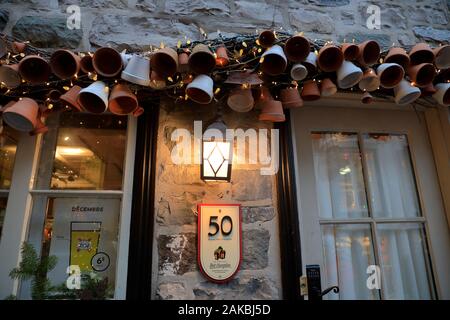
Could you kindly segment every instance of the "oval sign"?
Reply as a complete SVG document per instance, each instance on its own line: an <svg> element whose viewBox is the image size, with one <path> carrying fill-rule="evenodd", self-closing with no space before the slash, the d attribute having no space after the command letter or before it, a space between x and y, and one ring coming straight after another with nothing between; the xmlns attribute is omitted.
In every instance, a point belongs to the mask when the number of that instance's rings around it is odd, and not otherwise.
<svg viewBox="0 0 450 320"><path fill-rule="evenodd" d="M241 240L241 208L239 204L198 204L198 261L201 272L210 280L214 282L223 283L231 279L237 272L240 266L242 249Z"/></svg>

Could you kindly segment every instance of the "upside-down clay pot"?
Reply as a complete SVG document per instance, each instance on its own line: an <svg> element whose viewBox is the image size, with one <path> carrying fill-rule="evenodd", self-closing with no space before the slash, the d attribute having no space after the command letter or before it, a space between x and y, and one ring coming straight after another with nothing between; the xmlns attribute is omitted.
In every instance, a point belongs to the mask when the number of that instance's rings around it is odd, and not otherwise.
<svg viewBox="0 0 450 320"><path fill-rule="evenodd" d="M309 41L304 37L300 35L297 35L290 38L286 41L284 50L287 57L290 61L296 62L300 62L305 60L309 53L311 49Z"/></svg>
<svg viewBox="0 0 450 320"><path fill-rule="evenodd" d="M422 64L414 65L409 67L408 73L412 82L413 82L419 87L424 87L432 83L436 73L434 65L430 63L420 63Z"/></svg>
<svg viewBox="0 0 450 320"><path fill-rule="evenodd" d="M339 87L345 89L350 88L357 84L362 79L363 75L363 71L358 67L351 62L349 61L344 61L339 69L338 68L337 75L337 83Z"/></svg>
<svg viewBox="0 0 450 320"><path fill-rule="evenodd" d="M8 88L14 88L18 87L21 83L21 78L19 72L19 66L18 64L14 64L12 65L1 65L0 68L0 82L5 84L4 85Z"/></svg>
<svg viewBox="0 0 450 320"><path fill-rule="evenodd" d="M150 61L151 69L158 73L162 77L166 78L167 77L172 77L176 72L178 68L178 54L174 49L167 47L164 48L160 49L154 53L151 57Z"/></svg>
<svg viewBox="0 0 450 320"><path fill-rule="evenodd" d="M285 116L283 110L283 106L281 102L281 101L269 99L261 103L261 112L259 116L259 120L261 121L278 122L284 122L285 120Z"/></svg>
<svg viewBox="0 0 450 320"><path fill-rule="evenodd" d="M85 73L94 72L95 70L93 66L92 60L92 56L89 54L85 54L80 60L80 66L81 70Z"/></svg>
<svg viewBox="0 0 450 320"><path fill-rule="evenodd" d="M411 65L416 65L424 63L433 63L435 58L434 54L429 45L425 43L417 43L411 50L409 54Z"/></svg>
<svg viewBox="0 0 450 320"><path fill-rule="evenodd" d="M450 45L443 45L433 49L433 52L435 56L435 64L438 69L445 69L450 68Z"/></svg>
<svg viewBox="0 0 450 320"><path fill-rule="evenodd" d="M437 92L437 90L433 84L434 83L430 83L430 84L422 88L421 87L422 96L428 96L432 95Z"/></svg>
<svg viewBox="0 0 450 320"><path fill-rule="evenodd" d="M353 43L343 43L341 47L344 57L344 59L349 61L353 61L357 59L360 53L359 46Z"/></svg>
<svg viewBox="0 0 450 320"><path fill-rule="evenodd" d="M189 59L189 55L185 52L182 52L178 54L178 72L187 72L189 69L189 65L188 63Z"/></svg>
<svg viewBox="0 0 450 320"><path fill-rule="evenodd" d="M13 52L17 54L22 53L24 53L27 45L25 43L21 42L14 41L12 45L13 51Z"/></svg>
<svg viewBox="0 0 450 320"><path fill-rule="evenodd" d="M216 49L216 66L220 67L221 68L226 66L229 64L229 60L227 52L227 49L223 46L221 46Z"/></svg>
<svg viewBox="0 0 450 320"><path fill-rule="evenodd" d="M380 85L380 80L378 76L375 71L371 68L367 68L364 72L362 78L358 84L358 85L361 90L370 92L374 91L378 89Z"/></svg>
<svg viewBox="0 0 450 320"><path fill-rule="evenodd" d="M262 71L266 74L271 76L275 76L280 74L284 72L287 66L287 59L282 48L278 45L274 45L262 54L263 61L261 64Z"/></svg>
<svg viewBox="0 0 450 320"><path fill-rule="evenodd" d="M403 105L409 104L413 102L419 98L421 94L421 90L420 89L416 87L411 85L412 84L408 81L403 79L399 84L399 85L394 88L394 92L395 100L396 104Z"/></svg>
<svg viewBox="0 0 450 320"><path fill-rule="evenodd" d="M127 67L123 70L121 74L121 78L129 82L140 85L145 86L150 86L150 62L147 58L136 55L134 55L130 60L127 65Z"/></svg>
<svg viewBox="0 0 450 320"><path fill-rule="evenodd" d="M51 73L51 69L47 61L43 58L39 56L35 55L29 55L22 59L19 64L19 72L21 76L24 80L29 82L32 84L40 84L46 82L49 78Z"/></svg>
<svg viewBox="0 0 450 320"><path fill-rule="evenodd" d="M250 88L244 88L240 87L235 89L229 94L227 101L228 106L233 110L239 112L247 112L251 110L253 108L254 104L254 99Z"/></svg>
<svg viewBox="0 0 450 320"><path fill-rule="evenodd" d="M365 104L371 104L373 102L373 98L371 94L369 92L365 92L362 97L361 100L362 103Z"/></svg>
<svg viewBox="0 0 450 320"><path fill-rule="evenodd" d="M307 57L306 60L302 63L306 68L308 72L308 75L312 76L312 75L316 74L317 70L317 56L314 52L310 52Z"/></svg>
<svg viewBox="0 0 450 320"><path fill-rule="evenodd" d="M186 92L188 96L191 100L200 104L208 104L212 101L213 97L213 86L214 84L212 79L208 75L201 74L196 77L192 82L187 85Z"/></svg>
<svg viewBox="0 0 450 320"><path fill-rule="evenodd" d="M377 42L372 40L368 40L358 45L360 53L360 54L357 60L360 64L364 66L370 66L378 62L380 55L381 48Z"/></svg>
<svg viewBox="0 0 450 320"><path fill-rule="evenodd" d="M76 112L80 112L83 111L81 106L80 105L77 100L79 92L80 92L82 88L77 85L72 86L67 92L60 96L59 101L60 99L61 103Z"/></svg>
<svg viewBox="0 0 450 320"><path fill-rule="evenodd" d="M384 63L394 63L398 64L403 67L404 71L405 69L406 71L410 64L410 58L405 49L398 47L394 47L390 49L388 53L384 59Z"/></svg>
<svg viewBox="0 0 450 320"><path fill-rule="evenodd" d="M264 48L268 48L272 46L274 43L276 39L275 33L271 30L265 30L261 32L258 39L259 44Z"/></svg>
<svg viewBox="0 0 450 320"><path fill-rule="evenodd" d="M16 130L23 132L29 132L35 129L37 123L37 119L39 110L39 106L33 99L27 98L23 98L18 101L10 106L9 106L3 110L2 115L3 120L11 127Z"/></svg>
<svg viewBox="0 0 450 320"><path fill-rule="evenodd" d="M118 51L112 48L106 47L102 47L95 51L92 61L94 69L99 75L110 78L118 75L122 71L123 65L122 57Z"/></svg>
<svg viewBox="0 0 450 320"><path fill-rule="evenodd" d="M317 59L317 63L320 69L325 72L333 72L338 70L341 66L344 60L344 56L343 53L339 47L329 44L322 47L319 52Z"/></svg>
<svg viewBox="0 0 450 320"><path fill-rule="evenodd" d="M80 57L69 50L62 49L60 50L56 50L52 55L50 59L50 64L52 71L58 78L63 79L69 79L77 75L80 69Z"/></svg>
<svg viewBox="0 0 450 320"><path fill-rule="evenodd" d="M304 83L301 95L302 99L306 101L312 101L320 99L320 92L317 84L316 81L310 80L309 80Z"/></svg>
<svg viewBox="0 0 450 320"><path fill-rule="evenodd" d="M60 99L61 95L61 92L59 90L56 89L50 90L46 97L53 103L57 103Z"/></svg>
<svg viewBox="0 0 450 320"><path fill-rule="evenodd" d="M326 78L322 80L320 84L320 95L326 97L331 96L337 93L337 86L332 82L330 78Z"/></svg>
<svg viewBox="0 0 450 320"><path fill-rule="evenodd" d="M450 83L439 83L435 85L435 87L437 91L433 94L433 98L441 105L446 106L450 106Z"/></svg>
<svg viewBox="0 0 450 320"><path fill-rule="evenodd" d="M190 70L195 73L202 74L206 74L210 73L214 69L216 62L215 58L209 47L203 44L197 44L193 49L188 61Z"/></svg>
<svg viewBox="0 0 450 320"><path fill-rule="evenodd" d="M122 61L123 68L127 68L126 67L133 56L133 54L126 53L126 49L124 49L120 54Z"/></svg>
<svg viewBox="0 0 450 320"><path fill-rule="evenodd" d="M305 79L308 74L308 70L303 64L297 63L292 66L290 73L290 75L293 80L299 81Z"/></svg>
<svg viewBox="0 0 450 320"><path fill-rule="evenodd" d="M126 84L116 84L113 88L109 97L108 107L111 113L118 115L126 115L134 112L138 107L138 101L136 96L134 95Z"/></svg>
<svg viewBox="0 0 450 320"><path fill-rule="evenodd" d="M284 108L295 108L302 107L303 105L303 101L300 96L300 94L298 88L294 87L289 87L281 90L280 91L280 97L282 104Z"/></svg>
<svg viewBox="0 0 450 320"><path fill-rule="evenodd" d="M265 86L262 86L255 90L255 96L254 96L256 101L255 105L255 109L261 109L262 107L263 102L269 100L273 100L273 98L271 94L269 89Z"/></svg>
<svg viewBox="0 0 450 320"><path fill-rule="evenodd" d="M107 110L108 104L109 89L104 82L100 81L96 81L87 87L80 90L77 101L84 110L92 113L99 114L103 113Z"/></svg>
<svg viewBox="0 0 450 320"><path fill-rule="evenodd" d="M380 79L380 85L385 88L393 88L398 85L403 78L404 78L405 72L402 66L396 63L384 63L379 65L377 69L377 73Z"/></svg>

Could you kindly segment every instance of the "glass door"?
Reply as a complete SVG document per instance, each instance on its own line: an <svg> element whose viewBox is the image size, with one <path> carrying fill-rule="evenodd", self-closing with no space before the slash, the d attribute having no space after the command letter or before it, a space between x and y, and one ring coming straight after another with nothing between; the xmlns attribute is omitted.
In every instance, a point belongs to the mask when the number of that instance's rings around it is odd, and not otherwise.
<svg viewBox="0 0 450 320"><path fill-rule="evenodd" d="M436 174L424 122L421 122L420 115L407 111L306 107L295 111L292 117L296 146L300 230L302 243L302 260L305 264L317 264L321 265L322 289L338 284L340 290L339 294L328 293L327 299L434 299L440 297L449 297L449 279L447 273L449 264L450 238L436 178Z"/></svg>

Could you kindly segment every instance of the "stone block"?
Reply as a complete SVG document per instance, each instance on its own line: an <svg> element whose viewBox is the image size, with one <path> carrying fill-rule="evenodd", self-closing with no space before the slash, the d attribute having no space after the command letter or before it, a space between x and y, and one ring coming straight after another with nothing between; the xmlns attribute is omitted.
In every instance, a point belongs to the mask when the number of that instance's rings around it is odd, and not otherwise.
<svg viewBox="0 0 450 320"><path fill-rule="evenodd" d="M197 264L196 233L180 233L182 234L168 235L161 235L157 238L159 262L158 266L159 274L165 276L182 275L188 272L197 271Z"/></svg>

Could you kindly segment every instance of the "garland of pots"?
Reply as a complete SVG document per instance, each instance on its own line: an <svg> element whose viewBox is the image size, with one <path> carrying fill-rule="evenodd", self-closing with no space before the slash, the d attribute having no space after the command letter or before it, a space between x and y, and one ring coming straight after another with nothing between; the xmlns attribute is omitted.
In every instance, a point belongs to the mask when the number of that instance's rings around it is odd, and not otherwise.
<svg viewBox="0 0 450 320"><path fill-rule="evenodd" d="M109 47L102 47L93 52L75 52L65 49L50 51L39 49L5 35L0 35L0 101L4 104L0 111L4 122L14 129L35 134L43 133L48 130L43 121L50 113L59 110L100 114L108 111L117 115L141 115L144 110L138 103L146 100L157 99L163 94L170 96L178 103L188 100L201 104L224 101L236 112L248 112L254 108L259 110L259 121L285 122L284 108L300 108L304 101L310 101L333 95L339 90L361 92L361 103L368 104L373 102L373 96L388 98L393 96L395 103L402 105L411 104L421 97L445 106L450 106L450 45L442 45L433 49L427 43L419 43L409 48L393 47L383 50L375 40L368 40L361 43L347 42L340 45L319 40L310 41L303 34L291 35L271 30L266 30L256 35L243 35L231 38L219 37L213 40L179 42L176 48L165 47L162 43L160 48L144 52L121 52Z"/></svg>

